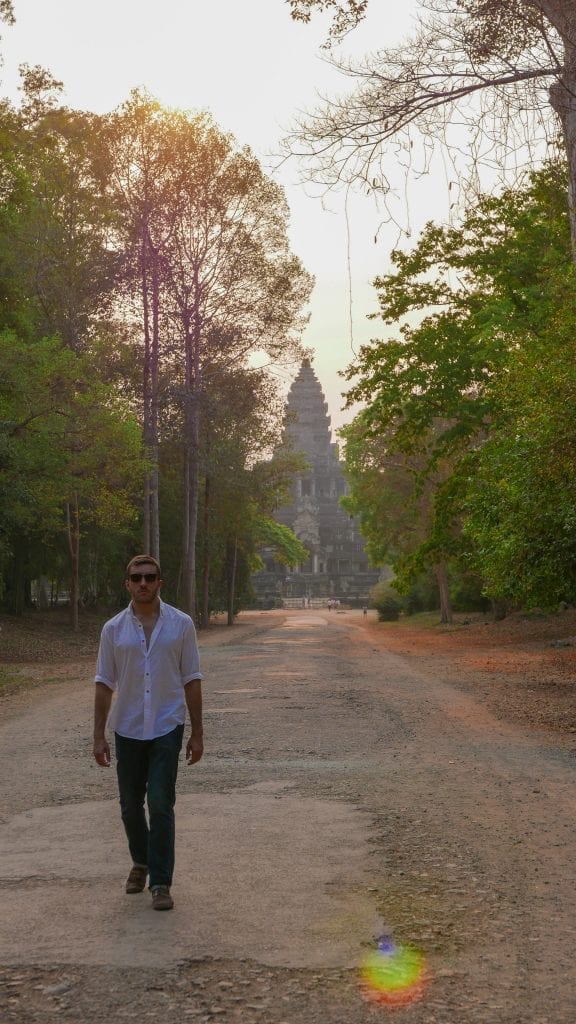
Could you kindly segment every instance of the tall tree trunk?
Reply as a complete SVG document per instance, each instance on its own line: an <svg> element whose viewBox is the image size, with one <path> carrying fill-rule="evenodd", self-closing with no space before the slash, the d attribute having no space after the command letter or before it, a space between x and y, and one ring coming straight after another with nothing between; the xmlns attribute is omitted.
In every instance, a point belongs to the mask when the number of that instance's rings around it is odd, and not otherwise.
<svg viewBox="0 0 576 1024"><path fill-rule="evenodd" d="M196 281L196 300L192 323L185 317L186 383L186 412L187 478L187 501L188 523L185 562L185 579L186 609L193 619L197 618L196 555L200 474L199 425L200 419L201 378L200 359L200 319L198 290Z"/></svg>
<svg viewBox="0 0 576 1024"><path fill-rule="evenodd" d="M204 510L203 533L203 570L201 623L204 628L208 627L209 623L209 600L210 566L210 478L206 471L204 493Z"/></svg>
<svg viewBox="0 0 576 1024"><path fill-rule="evenodd" d="M79 505L78 493L74 493L73 501L66 504L66 516L67 534L70 559L70 625L76 632L79 628L79 560L80 538Z"/></svg>
<svg viewBox="0 0 576 1024"><path fill-rule="evenodd" d="M50 606L50 600L48 590L48 584L49 582L46 576L42 575L37 582L38 590L38 608L41 610L47 610Z"/></svg>
<svg viewBox="0 0 576 1024"><path fill-rule="evenodd" d="M142 294L144 341L143 392L143 439L146 458L150 459L151 428L150 415L151 374L151 349L149 303L148 260L148 246L147 227L145 222L142 229L141 246L141 278ZM151 541L151 492L152 488L150 470L147 471L144 483L143 506L143 553L150 553Z"/></svg>
<svg viewBox="0 0 576 1024"><path fill-rule="evenodd" d="M235 537L233 542L228 542L227 549L227 625L232 626L234 622L234 610L235 590L237 557L237 537Z"/></svg>
<svg viewBox="0 0 576 1024"><path fill-rule="evenodd" d="M5 574L6 591L4 596L3 605L10 614L19 615L23 613L28 601L28 596L30 592L30 582L28 569L29 559L26 539L18 534L12 538L12 551Z"/></svg>
<svg viewBox="0 0 576 1024"><path fill-rule="evenodd" d="M150 528L151 524L150 513L150 500L151 482L149 472L146 472L143 489L143 524L142 549L143 553L150 553Z"/></svg>
<svg viewBox="0 0 576 1024"><path fill-rule="evenodd" d="M198 514L199 477L199 413L196 394L192 394L189 400L192 407L190 411L187 435L188 445L187 457L188 467L187 477L188 487L188 496L187 547L185 563L185 579L186 609L193 619L197 618L196 599L196 545Z"/></svg>
<svg viewBox="0 0 576 1024"><path fill-rule="evenodd" d="M189 531L188 527L189 515L189 465L187 443L186 438L187 424L187 420L185 415L185 426L184 430L185 438L185 447L183 459L183 496L181 528L182 532L182 555L179 566L177 588L177 595L179 600L182 590L186 591L186 583L187 575Z"/></svg>
<svg viewBox="0 0 576 1024"><path fill-rule="evenodd" d="M576 263L576 68L570 82L570 105L566 115L566 125L565 130L566 146L568 155L569 181L568 191L573 257Z"/></svg>
<svg viewBox="0 0 576 1024"><path fill-rule="evenodd" d="M441 622L444 624L451 624L453 620L453 614L449 591L447 571L445 562L441 561L434 568L439 591L440 602Z"/></svg>
<svg viewBox="0 0 576 1024"><path fill-rule="evenodd" d="M152 338L150 358L150 455L152 466L150 473L150 547L147 551L159 561L160 557L159 492L159 452L158 419L159 406L158 401L159 369L159 283L158 252L152 251Z"/></svg>

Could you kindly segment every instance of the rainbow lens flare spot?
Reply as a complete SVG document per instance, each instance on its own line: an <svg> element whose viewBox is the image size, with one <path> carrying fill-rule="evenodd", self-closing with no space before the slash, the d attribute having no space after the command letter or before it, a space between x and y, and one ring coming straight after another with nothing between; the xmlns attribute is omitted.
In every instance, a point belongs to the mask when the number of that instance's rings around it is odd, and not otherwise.
<svg viewBox="0 0 576 1024"><path fill-rule="evenodd" d="M412 946L397 944L388 936L382 936L378 941L377 948L372 950L365 958L360 968L360 983L364 996L373 1003L391 1007L403 1007L422 998L428 979L424 955Z"/></svg>

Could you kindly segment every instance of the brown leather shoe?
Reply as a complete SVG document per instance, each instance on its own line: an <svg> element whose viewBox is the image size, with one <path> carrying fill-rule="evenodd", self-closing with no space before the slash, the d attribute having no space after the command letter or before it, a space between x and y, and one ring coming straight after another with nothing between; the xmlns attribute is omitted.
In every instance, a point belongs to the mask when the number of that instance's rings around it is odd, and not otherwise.
<svg viewBox="0 0 576 1024"><path fill-rule="evenodd" d="M134 865L131 870L128 877L125 888L126 894L133 894L142 892L145 889L148 871L148 868L142 866Z"/></svg>
<svg viewBox="0 0 576 1024"><path fill-rule="evenodd" d="M171 896L169 887L165 885L159 885L151 888L152 900L152 907L156 910L168 910L173 908L174 902Z"/></svg>

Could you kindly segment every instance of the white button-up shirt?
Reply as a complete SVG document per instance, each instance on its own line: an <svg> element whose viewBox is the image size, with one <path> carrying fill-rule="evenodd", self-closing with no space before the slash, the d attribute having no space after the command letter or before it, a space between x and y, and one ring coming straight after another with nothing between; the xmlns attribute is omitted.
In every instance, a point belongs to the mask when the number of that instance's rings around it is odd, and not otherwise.
<svg viewBox="0 0 576 1024"><path fill-rule="evenodd" d="M131 739L148 740L167 734L186 720L185 684L195 679L202 679L194 624L189 616L160 600L160 612L148 646L143 626L133 612L132 604L105 624L102 631L96 669L95 681L106 685L116 692L109 725L121 735Z"/></svg>

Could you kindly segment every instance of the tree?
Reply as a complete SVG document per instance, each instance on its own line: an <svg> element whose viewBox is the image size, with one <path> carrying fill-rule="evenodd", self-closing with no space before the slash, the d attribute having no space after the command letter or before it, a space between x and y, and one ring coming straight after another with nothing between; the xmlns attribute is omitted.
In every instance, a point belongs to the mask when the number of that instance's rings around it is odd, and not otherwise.
<svg viewBox="0 0 576 1024"><path fill-rule="evenodd" d="M398 249L390 255L395 270L376 279L380 312L371 316L392 327L400 324L401 338L392 336L362 348L358 361L346 370L346 380L355 381L348 394L348 402L368 402L371 430L376 435L393 430L395 447L409 454L418 453L422 439L428 439L432 427L437 424L430 452L430 467L439 456L454 454L486 436L486 430L500 422L503 411L500 381L522 354L540 348L542 335L558 308L559 296L564 296L570 259L569 225L563 197L566 178L564 164L552 164L530 177L527 188L506 190L499 196L481 196L457 227L442 227L429 223L415 246L408 254Z"/></svg>
<svg viewBox="0 0 576 1024"><path fill-rule="evenodd" d="M552 165L533 175L527 188L481 198L457 229L428 225L412 253L393 253L396 271L377 280L382 319L392 326L411 313L410 321L402 323L402 340L391 338L364 346L346 376L354 382L347 399L367 404L349 432L350 450L347 455L359 508L377 511L392 499L377 488L397 490L392 469L397 456L413 471L413 498L407 509L418 510L416 502L429 495L428 508L434 513L419 522L424 533L401 567L407 580L433 552L443 552L483 576L490 597L549 603L557 593L571 591L570 571L557 575L560 561L551 552L570 546L572 488L554 498L555 481L565 487L573 450L569 444L574 371L574 268L571 258L568 216L563 197L565 168ZM398 546L409 551L410 517ZM538 565L528 585L521 566ZM550 544L559 521L564 523L559 544ZM555 590L545 582L556 572L558 584ZM390 523L382 522L383 534L390 534ZM541 453L550 452L550 466Z"/></svg>
<svg viewBox="0 0 576 1024"><path fill-rule="evenodd" d="M159 417L160 381L172 378L163 404L179 404L182 411L182 434L185 444L183 513L185 604L196 615L196 552L202 452L201 423L210 404L210 377L214 368L243 367L250 354L260 349L275 358L284 358L297 352L299 332L304 322L301 311L313 283L289 249L286 226L288 210L281 190L265 175L253 155L220 130L207 115L163 110L155 100L137 91L109 121L106 130L111 170L111 188L123 213L121 239L126 251L127 284L136 298L142 320L144 347L143 411L145 445L153 468L148 497L145 502L145 544L149 539L156 554L159 546L158 455L162 429Z"/></svg>
<svg viewBox="0 0 576 1024"><path fill-rule="evenodd" d="M473 569L480 565L487 592L500 602L525 607L557 608L562 600L573 604L576 598L576 484L574 478L576 423L576 365L574 340L576 336L576 272L567 278L567 293L540 339L539 350L518 359L503 384L508 419L492 432L479 451L470 453L467 468L468 483L463 504L463 531L471 542L469 559Z"/></svg>
<svg viewBox="0 0 576 1024"><path fill-rule="evenodd" d="M250 370L241 366L224 367L208 363L204 369L205 396L201 412L200 432L202 446L200 463L203 475L200 524L202 579L199 622L208 625L210 596L214 562L222 562L223 552L228 565L228 610L231 621L235 574L232 570L237 561L238 537L248 537L253 529L254 515L258 509L257 496L254 492L254 465L272 449L278 438L282 407L277 387L263 370Z"/></svg>
<svg viewBox="0 0 576 1024"><path fill-rule="evenodd" d="M281 564L294 565L308 558L308 550L290 529L277 524L273 518L273 513L288 497L289 487L295 472L302 471L304 461L299 453L277 453L274 458L259 462L247 468L240 501L235 501L233 515L234 543L227 546L235 564L239 556L251 573L262 567L261 550L267 548ZM232 625L234 589L232 577L228 574L229 587L228 610L228 623Z"/></svg>
<svg viewBox="0 0 576 1024"><path fill-rule="evenodd" d="M119 526L135 520L130 481L135 479L122 455L123 443L140 473L142 455L124 435L129 410L142 417L147 473L144 507L145 548L158 555L160 538L159 479L162 444L174 455L172 428L177 422L181 436L176 463L188 480L179 492L185 521L187 606L196 613L196 548L200 485L204 479L207 520L213 503L209 495L214 469L208 458L213 418L227 420L217 402L218 376L245 370L250 355L258 349L281 361L298 352L303 309L312 281L288 248L287 209L282 192L265 176L255 158L204 116L166 110L140 91L109 118L58 108L59 84L44 69L23 67L23 101L19 109L0 103L0 329L11 328L14 348L7 365L21 361L24 381L33 382L42 410L61 376L60 407L37 414L26 424L24 391L5 392L6 422L17 422L19 444L9 431L1 439L2 470L15 482L36 447L49 468L50 489L38 494L19 481L14 493L24 493L24 501L7 504L5 556L18 579L19 606L27 586L26 564L57 537L61 564L60 540L65 534L72 563L73 609L81 581L80 540L90 533L97 543L105 505L95 485L98 474L117 482L106 498ZM247 472L265 437L271 437L274 402L267 404L262 388L261 438L256 442L249 415L237 416L233 466ZM258 394L237 377L238 394L223 395L227 414ZM61 352L55 338L49 353L42 348L41 337L57 335L66 345ZM127 474L125 487L111 460ZM66 510L67 529L63 532L62 509ZM25 506L38 503L38 515Z"/></svg>
<svg viewBox="0 0 576 1024"><path fill-rule="evenodd" d="M142 470L138 428L117 392L95 380L89 357L79 357L56 338L21 343L13 334L0 334L0 484L1 504L0 555L4 555L3 578L8 583L7 604L12 611L21 611L27 599L26 590L32 575L36 578L48 569L51 557L59 558L60 538L66 538L69 557L69 585L72 627L78 627L81 535L85 524L95 524L105 533L119 535L133 524L135 517L133 498Z"/></svg>
<svg viewBox="0 0 576 1024"><path fill-rule="evenodd" d="M395 587L402 593L408 593L419 576L428 570L433 572L438 589L442 623L452 622L447 564L459 550L459 538L453 516L445 514L444 487L450 477L451 461L434 459L434 471L428 469L438 427L434 425L420 439L417 452L403 451L395 436L395 423L391 424L389 432L374 431L371 409L357 415L351 424L340 430L345 443L344 452L345 473L350 492L340 500L349 515L359 515L361 531L366 540L366 549L372 563L380 566L392 565L395 575Z"/></svg>
<svg viewBox="0 0 576 1024"><path fill-rule="evenodd" d="M190 119L182 112L165 110L159 102L141 90L134 90L127 101L101 124L101 133L105 155L103 165L112 202L119 215L117 241L123 256L124 286L122 290L136 305L135 315L141 322L143 346L141 399L144 443L150 466L145 483L143 507L143 549L160 559L159 492L159 384L162 358L173 327L166 327L166 314L162 307L167 247L176 227L190 182L189 164L192 154L186 149L184 140L190 129ZM204 121L200 115L195 122L199 127Z"/></svg>
<svg viewBox="0 0 576 1024"><path fill-rule="evenodd" d="M265 544L263 531L273 529L271 516L301 460L295 457L268 459L279 441L284 406L273 378L264 370L238 366L227 367L207 362L204 367L204 391L200 423L200 483L197 550L198 600L198 625L207 626L212 610L228 610L231 624L235 608L251 596L247 588L257 557L257 549ZM182 443L182 410L174 404L170 428L171 442L161 446L161 464L165 514L163 532L177 534L182 485L182 466L187 458ZM288 533L277 531L274 542L288 557L294 538ZM166 562L175 568L181 554L169 542ZM174 499L175 489L180 496Z"/></svg>
<svg viewBox="0 0 576 1024"><path fill-rule="evenodd" d="M98 178L95 118L63 109L55 110L46 109L33 125L20 126L18 145L18 165L26 186L5 223L0 225L0 257L3 274L17 292L27 297L32 331L47 336L59 335L71 349L82 352L99 325L111 316L113 290L116 283L117 255L110 246L112 211L103 196Z"/></svg>
<svg viewBox="0 0 576 1024"><path fill-rule="evenodd" d="M257 513L255 518L254 539L256 546L271 548L275 556L275 560L281 564L291 567L307 560L309 553L305 546L289 527L279 523L268 515Z"/></svg>
<svg viewBox="0 0 576 1024"><path fill-rule="evenodd" d="M429 0L423 5L416 34L396 49L382 49L359 64L340 61L337 66L356 83L350 95L327 103L324 109L303 119L288 147L309 161L312 175L326 184L355 180L386 197L389 190L387 161L393 157L388 144L393 144L395 162L403 152L406 169L426 170L439 140L448 139L451 124L465 120L472 129L471 153L479 161L493 155L493 167L502 164L506 151L514 157L537 134L550 140L555 134L552 112L559 118L569 169L569 206L574 254L576 259L576 10L572 0ZM368 4L351 0L290 0L293 17L308 20L313 9L333 8L337 13L334 31L337 36L363 18ZM417 134L424 140L416 162L414 147Z"/></svg>
<svg viewBox="0 0 576 1024"><path fill-rule="evenodd" d="M1 326L13 329L12 353L8 340L3 347L7 373L17 364L39 403L40 411L8 441L9 465L17 466L21 456L24 479L15 486L25 500L12 508L7 576L10 580L8 600L19 611L27 597L30 564L62 563L60 539L65 533L70 564L71 612L76 616L82 571L79 560L80 540L88 526L95 540L103 526L104 508L116 509L115 525L109 524L112 538L135 516L128 496L133 476L120 454L124 443L140 467L140 454L130 445L123 420L117 408L119 391L112 385L112 362L119 364L117 356L104 368L113 333L115 350L125 348L111 317L118 257L110 242L115 214L103 191L97 117L58 107L61 84L40 67L21 66L23 100L17 109L3 102L0 112L0 292L3 296ZM34 469L26 475L26 464L35 465L31 453L35 445L43 456L50 485L35 493ZM98 495L97 475L116 482L109 492ZM125 480L113 476L112 459L127 472ZM55 380L54 410L49 414L45 408ZM37 511L32 515L26 495L36 494ZM52 337L51 350L42 348L42 338ZM59 352L57 334L70 352ZM18 383L13 392L25 402ZM62 510L68 526L63 531Z"/></svg>
<svg viewBox="0 0 576 1024"><path fill-rule="evenodd" d="M233 139L204 121L189 124L186 148L189 179L184 202L166 257L167 295L183 350L184 378L183 385L184 435L187 443L184 559L187 609L193 614L196 607L196 540L198 525L201 444L200 431L203 406L209 396L211 367L242 367L251 353L264 350L273 359L291 358L299 351L298 338L305 321L301 311L311 292L312 280L289 248L287 232L288 209L282 190L265 176L258 162L247 149L239 149Z"/></svg>
<svg viewBox="0 0 576 1024"><path fill-rule="evenodd" d="M84 363L84 381L75 381L74 389L68 398L66 414L66 430L59 445L67 457L63 486L67 486L66 511L66 530L70 560L70 595L71 625L78 630L78 611L80 596L80 545L83 527L89 523L96 523L100 529L114 533L136 524L137 518L134 496L141 485L144 468L138 424L116 395L99 382L90 380L90 366Z"/></svg>

